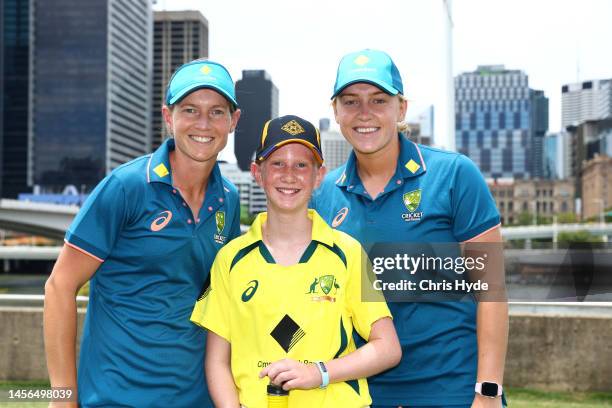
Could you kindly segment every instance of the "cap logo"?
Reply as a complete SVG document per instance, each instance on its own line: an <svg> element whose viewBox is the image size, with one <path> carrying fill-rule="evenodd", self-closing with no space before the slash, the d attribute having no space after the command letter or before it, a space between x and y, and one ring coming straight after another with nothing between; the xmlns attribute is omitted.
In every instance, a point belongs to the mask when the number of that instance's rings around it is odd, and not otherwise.
<svg viewBox="0 0 612 408"><path fill-rule="evenodd" d="M296 121L295 120L291 120L283 125L281 129L286 132L293 136L300 134L305 132L304 128Z"/></svg>
<svg viewBox="0 0 612 408"><path fill-rule="evenodd" d="M362 66L368 63L369 62L369 58L366 56L362 54L355 58L354 63L357 65Z"/></svg>
<svg viewBox="0 0 612 408"><path fill-rule="evenodd" d="M200 70L203 74L208 75L212 70L210 66L206 65L204 65Z"/></svg>

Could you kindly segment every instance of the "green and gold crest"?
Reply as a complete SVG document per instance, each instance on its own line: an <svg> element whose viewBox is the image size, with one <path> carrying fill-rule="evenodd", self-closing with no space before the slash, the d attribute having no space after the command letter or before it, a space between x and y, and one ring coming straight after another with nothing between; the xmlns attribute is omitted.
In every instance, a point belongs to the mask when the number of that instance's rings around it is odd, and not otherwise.
<svg viewBox="0 0 612 408"><path fill-rule="evenodd" d="M325 295L328 295L331 291L334 286L334 283L335 279L334 275L324 275L319 278L319 285Z"/></svg>
<svg viewBox="0 0 612 408"><path fill-rule="evenodd" d="M216 225L218 233L219 234L221 234L224 229L225 225L225 212L223 211L217 211L215 215Z"/></svg>
<svg viewBox="0 0 612 408"><path fill-rule="evenodd" d="M403 197L403 201L408 211L413 212L418 208L421 200L421 189L419 189L404 194Z"/></svg>

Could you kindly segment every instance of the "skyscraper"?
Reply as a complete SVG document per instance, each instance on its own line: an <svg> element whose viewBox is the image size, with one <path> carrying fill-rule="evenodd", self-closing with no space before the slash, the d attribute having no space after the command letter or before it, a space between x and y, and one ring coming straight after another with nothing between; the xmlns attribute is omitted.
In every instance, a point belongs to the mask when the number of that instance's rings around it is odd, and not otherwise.
<svg viewBox="0 0 612 408"><path fill-rule="evenodd" d="M562 85L562 128L572 125L576 126L585 121L604 119L612 116L612 79L604 80L591 80L578 83Z"/></svg>
<svg viewBox="0 0 612 408"><path fill-rule="evenodd" d="M150 151L151 140L152 38L152 5L150 0L99 0L93 1L71 0L32 0L33 33L32 66L30 81L30 105L32 122L30 128L29 183L40 186L42 192L61 192L66 185L74 185L81 191L88 191L109 172L121 164Z"/></svg>
<svg viewBox="0 0 612 408"><path fill-rule="evenodd" d="M28 77L30 60L29 56L30 48L29 22L30 0L0 0L0 197L11 198L16 198L19 193L27 192L28 123L28 92L29 82Z"/></svg>
<svg viewBox="0 0 612 408"><path fill-rule="evenodd" d="M198 11L155 11L154 17L153 81L152 116L152 149L156 149L168 135L161 113L161 108L165 101L165 96L168 80L177 68L184 63L195 59L208 57L208 20Z"/></svg>
<svg viewBox="0 0 612 408"><path fill-rule="evenodd" d="M324 160L324 164L328 172L334 170L346 161L352 149L352 147L346 140L342 134L336 131L331 130L321 131L321 146Z"/></svg>
<svg viewBox="0 0 612 408"><path fill-rule="evenodd" d="M235 132L234 145L234 151L239 166L244 172L249 169L255 151L258 147L263 126L265 122L278 115L278 102L279 94L278 90L265 70L243 70L241 79L236 82L236 97L242 113Z"/></svg>
<svg viewBox="0 0 612 408"><path fill-rule="evenodd" d="M477 164L485 177L496 178L512 178L523 179L540 176L542 172L542 141L548 125L548 101L542 91L536 91L529 88L527 74L518 70L506 70L502 64L493 66L479 66L476 71L462 74L455 78L456 144L459 152L466 154Z"/></svg>

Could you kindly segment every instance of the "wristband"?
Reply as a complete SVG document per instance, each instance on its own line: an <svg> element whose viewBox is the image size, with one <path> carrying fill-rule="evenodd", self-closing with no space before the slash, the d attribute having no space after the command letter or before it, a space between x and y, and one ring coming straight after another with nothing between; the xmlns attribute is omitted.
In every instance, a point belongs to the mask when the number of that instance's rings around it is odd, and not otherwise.
<svg viewBox="0 0 612 408"><path fill-rule="evenodd" d="M329 383L329 374L325 365L322 361L318 361L314 362L315 365L321 374L322 380L321 386L319 387L323 389L327 387Z"/></svg>
<svg viewBox="0 0 612 408"><path fill-rule="evenodd" d="M483 396L491 398L495 398L502 395L503 389L501 385L496 383L490 382L484 382L480 383L476 383L475 388L475 392Z"/></svg>

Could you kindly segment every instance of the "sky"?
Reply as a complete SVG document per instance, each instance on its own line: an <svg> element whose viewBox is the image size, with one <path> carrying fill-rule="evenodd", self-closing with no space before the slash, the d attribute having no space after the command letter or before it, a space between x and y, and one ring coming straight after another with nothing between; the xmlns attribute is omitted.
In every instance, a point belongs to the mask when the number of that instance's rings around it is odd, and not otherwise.
<svg viewBox="0 0 612 408"><path fill-rule="evenodd" d="M237 81L245 69L266 69L279 91L279 115L296 114L318 125L319 118L330 117L334 128L333 113L329 103L338 63L343 54L365 48L380 49L389 52L403 76L405 94L409 101L408 119L415 119L430 105L435 106L435 144L446 146L446 55L445 12L442 0L313 0L300 2L284 0L157 0L156 10L200 10L209 22L209 58L224 64ZM479 65L503 64L508 69L520 69L528 74L530 88L543 89L549 100L549 132L559 131L561 119L561 85L591 79L612 78L612 0L453 0L452 5L453 34L452 69L453 75L475 70ZM231 139L228 147L220 157L233 162Z"/></svg>

